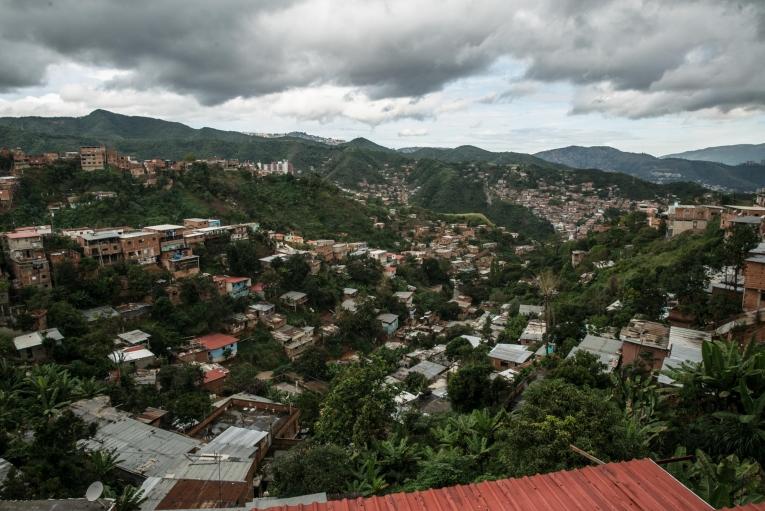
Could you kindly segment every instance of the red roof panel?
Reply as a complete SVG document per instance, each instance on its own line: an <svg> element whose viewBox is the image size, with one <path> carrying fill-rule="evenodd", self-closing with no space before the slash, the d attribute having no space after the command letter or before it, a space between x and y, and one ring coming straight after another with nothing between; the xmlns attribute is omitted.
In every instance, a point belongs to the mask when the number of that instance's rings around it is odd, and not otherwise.
<svg viewBox="0 0 765 511"><path fill-rule="evenodd" d="M197 338L197 340L207 351L215 350L236 343L238 339L235 337L223 334L215 333L217 334L210 334Z"/></svg>
<svg viewBox="0 0 765 511"><path fill-rule="evenodd" d="M477 483L409 493L399 493L378 497L339 500L307 505L281 506L270 511L529 511L584 510L615 511L709 511L713 508L652 461L645 459L589 467L534 476Z"/></svg>

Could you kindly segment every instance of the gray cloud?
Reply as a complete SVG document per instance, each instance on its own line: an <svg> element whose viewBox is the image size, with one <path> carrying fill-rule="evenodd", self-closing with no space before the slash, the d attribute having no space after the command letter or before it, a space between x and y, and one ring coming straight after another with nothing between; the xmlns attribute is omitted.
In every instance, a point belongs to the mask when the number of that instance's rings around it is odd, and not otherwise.
<svg viewBox="0 0 765 511"><path fill-rule="evenodd" d="M484 0L477 2L454 0L375 0L352 2L325 0L164 0L160 2L149 0L0 0L0 70L0 93L44 83L46 66L66 61L131 71L111 81L109 87L145 90L159 88L193 96L204 105L215 105L237 97L257 97L298 88L333 85L353 88L371 99L419 97L438 90L456 80L487 72L499 58L509 56L526 64L523 84L538 82L569 82L576 86L572 113L602 112L619 116L642 117L712 108L727 111L738 108L761 109L765 106L765 3L760 0L619 0ZM528 91L511 88L484 102L509 100Z"/></svg>

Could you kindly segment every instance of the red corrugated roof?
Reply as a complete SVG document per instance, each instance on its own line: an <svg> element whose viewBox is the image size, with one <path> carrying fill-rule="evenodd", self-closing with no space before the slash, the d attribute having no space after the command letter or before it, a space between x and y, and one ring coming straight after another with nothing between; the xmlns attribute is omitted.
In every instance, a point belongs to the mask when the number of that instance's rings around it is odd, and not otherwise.
<svg viewBox="0 0 765 511"><path fill-rule="evenodd" d="M647 459L601 465L528 477L485 482L409 493L399 493L378 497L339 500L322 503L277 507L270 511L537 511L575 510L626 511L709 511L714 509L652 461Z"/></svg>
<svg viewBox="0 0 765 511"><path fill-rule="evenodd" d="M204 383L209 383L225 377L229 374L229 370L217 368L216 369L212 369L204 373Z"/></svg>
<svg viewBox="0 0 765 511"><path fill-rule="evenodd" d="M219 349L237 342L237 338L228 335L216 333L217 334L210 334L197 338L197 342L204 346L206 350L212 350Z"/></svg>

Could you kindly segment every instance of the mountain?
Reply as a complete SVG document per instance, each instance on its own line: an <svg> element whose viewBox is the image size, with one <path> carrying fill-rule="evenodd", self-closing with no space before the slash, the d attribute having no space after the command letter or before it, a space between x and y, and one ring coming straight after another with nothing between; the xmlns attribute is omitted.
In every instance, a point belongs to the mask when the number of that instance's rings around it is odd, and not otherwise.
<svg viewBox="0 0 765 511"><path fill-rule="evenodd" d="M525 153L507 152L494 152L486 150L470 145L464 145L454 148L415 147L411 148L399 149L399 152L403 153L412 158L419 159L427 158L449 163L476 162L491 163L500 165L507 164L534 164L545 167L563 168L563 165L556 165L531 155Z"/></svg>
<svg viewBox="0 0 765 511"><path fill-rule="evenodd" d="M654 182L693 181L708 187L741 191L752 191L765 185L765 165L741 165L731 166L716 162L687 160L678 158L658 158L649 154L624 152L608 146L598 146L592 147L570 146L536 153L534 156L550 162L580 169L594 168L614 172L621 172Z"/></svg>
<svg viewBox="0 0 765 511"><path fill-rule="evenodd" d="M744 144L710 147L662 156L662 158L680 158L690 160L701 160L722 163L728 165L737 165L749 162L755 162L762 163L765 159L765 143L761 144Z"/></svg>

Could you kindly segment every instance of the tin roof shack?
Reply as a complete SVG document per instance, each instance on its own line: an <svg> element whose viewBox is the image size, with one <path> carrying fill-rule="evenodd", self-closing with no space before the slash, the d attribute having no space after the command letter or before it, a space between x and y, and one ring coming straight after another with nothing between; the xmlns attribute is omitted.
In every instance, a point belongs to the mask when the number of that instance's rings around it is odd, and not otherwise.
<svg viewBox="0 0 765 511"><path fill-rule="evenodd" d="M399 324L399 320L397 315L390 313L383 313L378 315L376 319L380 322L382 329L387 336L391 336L398 330Z"/></svg>
<svg viewBox="0 0 765 511"><path fill-rule="evenodd" d="M662 371L658 377L658 382L667 385L674 385L675 381L669 376L663 373L664 371L681 366L684 363L702 363L702 347L705 342L710 342L712 337L711 332L706 332L672 326L669 332L669 356L665 358L661 367Z"/></svg>
<svg viewBox="0 0 765 511"><path fill-rule="evenodd" d="M135 346L131 346L116 350L107 356L114 364L125 365L137 369L145 369L155 363L156 359L155 354L140 344Z"/></svg>
<svg viewBox="0 0 765 511"><path fill-rule="evenodd" d="M605 365L604 371L609 373L618 367L621 357L623 341L588 334L578 345L571 350L566 358L574 358L577 352L582 351L592 354L598 359L600 363Z"/></svg>
<svg viewBox="0 0 765 511"><path fill-rule="evenodd" d="M87 450L115 450L119 458L117 466L131 481L139 482L147 477L156 476L160 477L172 472L176 465L190 453L199 448L202 444L199 440L183 435L151 426L133 418L127 413L111 407L108 396L99 396L95 398L75 402L71 406L73 413L88 423L96 424L98 428L93 437L79 442Z"/></svg>
<svg viewBox="0 0 765 511"><path fill-rule="evenodd" d="M622 361L624 365L632 364L637 365L644 364L654 371L661 368L664 360L669 353L669 328L662 324L650 321L633 318L628 325L622 328L619 337L623 341L622 352Z"/></svg>
<svg viewBox="0 0 765 511"><path fill-rule="evenodd" d="M546 331L546 324L544 320L534 319L528 320L528 322L518 340L520 344L526 346L542 342Z"/></svg>
<svg viewBox="0 0 765 511"><path fill-rule="evenodd" d="M494 346L494 348L489 352L488 356L493 367L499 371L509 368L513 368L521 366L531 359L533 352L528 350L526 346L515 344L505 344L501 343Z"/></svg>
<svg viewBox="0 0 765 511"><path fill-rule="evenodd" d="M48 339L53 342L59 344L63 341L64 337L57 328L52 328L18 336L13 339L13 343L19 357L23 360L37 362L45 361L48 357L48 351L45 346L45 340Z"/></svg>
<svg viewBox="0 0 765 511"><path fill-rule="evenodd" d="M523 316L529 317L530 316L542 317L544 314L544 306L536 305L520 304L518 313Z"/></svg>

